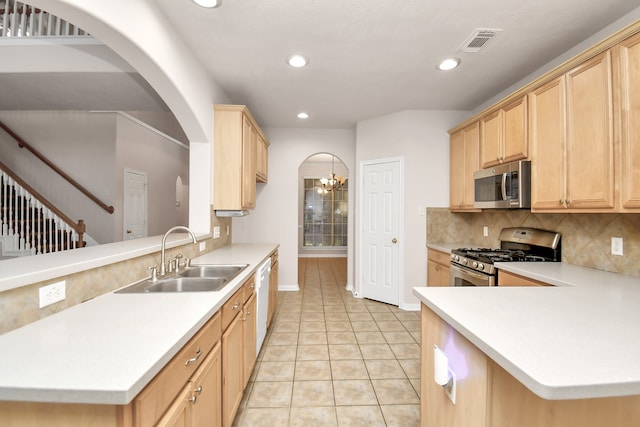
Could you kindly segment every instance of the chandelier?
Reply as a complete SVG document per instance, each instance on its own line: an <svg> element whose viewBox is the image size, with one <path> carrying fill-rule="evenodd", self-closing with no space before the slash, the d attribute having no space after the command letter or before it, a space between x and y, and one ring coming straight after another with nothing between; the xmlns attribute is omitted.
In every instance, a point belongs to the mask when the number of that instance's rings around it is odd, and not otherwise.
<svg viewBox="0 0 640 427"><path fill-rule="evenodd" d="M334 172L334 167L335 157L336 156L332 155L332 163L331 172L328 178L324 177L320 179L321 186L320 191L325 193L340 189L346 182L346 178L341 176L336 175Z"/></svg>

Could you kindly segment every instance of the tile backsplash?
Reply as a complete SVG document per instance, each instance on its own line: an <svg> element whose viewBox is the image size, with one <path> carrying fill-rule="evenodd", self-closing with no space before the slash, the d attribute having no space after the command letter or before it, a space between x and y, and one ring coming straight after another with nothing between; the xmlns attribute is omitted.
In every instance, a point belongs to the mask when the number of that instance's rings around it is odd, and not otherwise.
<svg viewBox="0 0 640 427"><path fill-rule="evenodd" d="M142 279L149 276L148 266L160 264L160 251L154 253L57 278L32 284L0 293L0 334L4 333L109 292ZM40 309L39 305L38 289L42 286L62 280L66 280L66 299L62 301ZM231 235L227 236L225 231L227 227L231 228L231 218L218 218L212 215L212 228L219 225L222 231L220 239L209 239L205 240L208 252L227 245L231 243ZM173 257L179 253L183 254L185 258L194 258L203 254L199 251L198 244L189 244L166 250L167 259Z"/></svg>
<svg viewBox="0 0 640 427"><path fill-rule="evenodd" d="M427 208L427 241L434 243L463 243L479 247L499 247L498 233L504 228L522 226L545 229L562 233L562 261L574 264L636 277L640 277L640 214L536 214L526 210L494 210L477 213L451 213L448 208ZM624 256L611 255L611 237L620 237L624 239ZM489 230L489 237L483 237L483 229L486 225Z"/></svg>

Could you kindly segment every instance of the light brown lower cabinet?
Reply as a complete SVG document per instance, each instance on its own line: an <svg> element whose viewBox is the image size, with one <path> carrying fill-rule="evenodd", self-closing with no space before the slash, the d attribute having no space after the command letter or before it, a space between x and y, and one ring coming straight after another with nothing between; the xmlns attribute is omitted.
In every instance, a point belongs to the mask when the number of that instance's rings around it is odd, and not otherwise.
<svg viewBox="0 0 640 427"><path fill-rule="evenodd" d="M278 251L275 251L271 257L271 268L270 277L269 292L268 307L267 324L269 328L277 307L278 293Z"/></svg>
<svg viewBox="0 0 640 427"><path fill-rule="evenodd" d="M449 286L450 284L449 254L444 252L432 249L428 249L427 276L427 286Z"/></svg>
<svg viewBox="0 0 640 427"><path fill-rule="evenodd" d="M532 279L508 272L502 270L498 270L498 286L552 286L550 284Z"/></svg>
<svg viewBox="0 0 640 427"><path fill-rule="evenodd" d="M600 427L604 426L635 427L640 425L640 396L568 400L545 400L534 394L428 308L422 304L421 324L421 427L428 427L566 427ZM455 347L459 357L463 357L466 371L464 377L458 377L456 385L456 405L445 394L444 388L434 382L434 344L446 350L446 345Z"/></svg>

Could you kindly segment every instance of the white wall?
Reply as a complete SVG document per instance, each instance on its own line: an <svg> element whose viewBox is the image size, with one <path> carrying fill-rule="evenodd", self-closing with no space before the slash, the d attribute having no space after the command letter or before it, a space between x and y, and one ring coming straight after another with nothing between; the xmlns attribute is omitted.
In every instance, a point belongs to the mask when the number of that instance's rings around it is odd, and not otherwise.
<svg viewBox="0 0 640 427"><path fill-rule="evenodd" d="M333 153L342 160L350 171L354 171L355 149L355 135L353 130L345 129L307 129L267 128L264 131L271 144L269 148L268 184L258 184L256 207L247 217L233 219L233 234L232 239L234 243L257 242L272 242L279 243L279 280L281 289L298 289L298 214L300 201L298 197L298 171L301 164L311 155L322 152ZM350 233L348 254L351 260L353 252L353 237ZM350 264L347 280L353 284L353 272ZM353 214L349 219L349 229L353 230ZM350 206L354 206L353 192L350 192Z"/></svg>
<svg viewBox="0 0 640 427"><path fill-rule="evenodd" d="M420 207L449 206L449 136L447 131L470 113L463 111L405 111L386 116L359 122L357 127L356 160L357 176L360 175L361 161L395 157L404 157L404 216L403 220L404 235L402 239L403 245L404 262L402 266L405 280L402 285L400 306L409 309L418 309L418 300L412 295L412 287L426 284L426 216L419 214ZM356 226L359 230L359 217L361 213L360 199L356 198ZM361 293L361 284L356 280L356 291ZM356 268L356 277L359 277L360 268ZM358 249L358 238L356 238L356 252ZM360 254L356 253L356 263Z"/></svg>

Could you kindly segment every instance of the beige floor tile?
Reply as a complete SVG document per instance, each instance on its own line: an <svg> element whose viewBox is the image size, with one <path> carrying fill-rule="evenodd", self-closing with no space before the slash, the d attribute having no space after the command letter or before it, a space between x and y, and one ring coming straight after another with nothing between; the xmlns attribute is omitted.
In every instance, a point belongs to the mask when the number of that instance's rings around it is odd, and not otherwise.
<svg viewBox="0 0 640 427"><path fill-rule="evenodd" d="M406 379L407 377L400 364L394 359L389 359L385 360L364 360L371 379Z"/></svg>
<svg viewBox="0 0 640 427"><path fill-rule="evenodd" d="M278 314L276 318L276 323L279 322L296 322L300 321L301 314L298 310L298 312L291 312L287 310L287 312L283 312Z"/></svg>
<svg viewBox="0 0 640 427"><path fill-rule="evenodd" d="M349 313L358 313L356 312L364 313L368 313L367 307L362 303L361 304L349 302L348 301L345 305L346 311Z"/></svg>
<svg viewBox="0 0 640 427"><path fill-rule="evenodd" d="M408 379L376 379L371 381L376 392L377 399L380 405L389 404L419 404L419 399L411 383Z"/></svg>
<svg viewBox="0 0 640 427"><path fill-rule="evenodd" d="M418 403L413 405L381 405L381 408L387 427L420 427L420 408Z"/></svg>
<svg viewBox="0 0 640 427"><path fill-rule="evenodd" d="M319 313L324 312L322 305L315 302L311 302L302 306L302 316L306 313Z"/></svg>
<svg viewBox="0 0 640 427"><path fill-rule="evenodd" d="M319 345L328 343L327 338L327 332L302 332L299 334L298 345Z"/></svg>
<svg viewBox="0 0 640 427"><path fill-rule="evenodd" d="M233 424L233 427L285 427L289 426L289 408L247 408L242 411L242 413L236 416L236 419Z"/></svg>
<svg viewBox="0 0 640 427"><path fill-rule="evenodd" d="M369 379L368 371L363 360L331 360L331 371L333 380L354 380Z"/></svg>
<svg viewBox="0 0 640 427"><path fill-rule="evenodd" d="M300 323L300 332L325 332L326 330L325 322L323 321L303 321L301 322Z"/></svg>
<svg viewBox="0 0 640 427"><path fill-rule="evenodd" d="M386 425L381 410L379 406L354 406L350 407L336 407L336 413L339 427L386 427Z"/></svg>
<svg viewBox="0 0 640 427"><path fill-rule="evenodd" d="M420 378L410 378L410 381L417 395L420 396Z"/></svg>
<svg viewBox="0 0 640 427"><path fill-rule="evenodd" d="M297 356L297 360L329 360L328 345L308 345L306 346L298 346Z"/></svg>
<svg viewBox="0 0 640 427"><path fill-rule="evenodd" d="M291 406L294 407L331 406L335 406L332 381L295 381L293 388L293 394Z"/></svg>
<svg viewBox="0 0 640 427"><path fill-rule="evenodd" d="M360 347L364 359L395 359L394 353L392 352L390 347L386 344L362 344Z"/></svg>
<svg viewBox="0 0 640 427"><path fill-rule="evenodd" d="M325 321L325 316L323 311L319 311L317 312L303 312L301 316L301 320L302 322L313 321Z"/></svg>
<svg viewBox="0 0 640 427"><path fill-rule="evenodd" d="M332 313L330 317L327 314L327 318L332 318L334 313L345 313L346 315L346 308L342 304L340 305L326 305L324 306L324 310L325 314Z"/></svg>
<svg viewBox="0 0 640 427"><path fill-rule="evenodd" d="M401 321L412 321L416 320L419 321L420 319L420 311L400 311L398 312L394 312L394 315Z"/></svg>
<svg viewBox="0 0 640 427"><path fill-rule="evenodd" d="M297 352L297 346L277 346L267 345L267 346L262 359L263 362L270 361L295 361Z"/></svg>
<svg viewBox="0 0 640 427"><path fill-rule="evenodd" d="M253 408L282 407L290 407L293 386L293 382L256 382L250 395L247 404L247 408Z"/></svg>
<svg viewBox="0 0 640 427"><path fill-rule="evenodd" d="M332 379L331 370L331 366L329 361L298 361L295 365L295 374L294 381L309 381L330 380Z"/></svg>
<svg viewBox="0 0 640 427"><path fill-rule="evenodd" d="M420 331L409 331L412 336L416 342L416 343L420 344Z"/></svg>
<svg viewBox="0 0 640 427"><path fill-rule="evenodd" d="M362 359L362 355L359 346L356 344L329 344L329 355L331 360L345 360Z"/></svg>
<svg viewBox="0 0 640 427"><path fill-rule="evenodd" d="M300 328L300 322L276 321L273 327L273 331L274 333L279 332L277 333L286 332L298 332Z"/></svg>
<svg viewBox="0 0 640 427"><path fill-rule="evenodd" d="M326 311L325 309L325 319L326 319L330 322L350 322L350 320L346 311L338 312L334 312Z"/></svg>
<svg viewBox="0 0 640 427"><path fill-rule="evenodd" d="M262 362L258 368L255 380L259 382L270 381L294 381L294 376L295 362L291 361L289 362Z"/></svg>
<svg viewBox="0 0 640 427"><path fill-rule="evenodd" d="M386 342L390 344L415 344L415 341L409 332L403 331L383 331L382 334L385 338Z"/></svg>
<svg viewBox="0 0 640 427"><path fill-rule="evenodd" d="M420 348L418 344L390 344L390 346L397 359L415 359L420 358Z"/></svg>
<svg viewBox="0 0 640 427"><path fill-rule="evenodd" d="M377 323L380 330L384 332L385 331L406 331L401 321L393 320L391 321L378 321Z"/></svg>
<svg viewBox="0 0 640 427"><path fill-rule="evenodd" d="M327 338L329 344L357 344L356 337L352 331L347 331L345 332L327 332Z"/></svg>
<svg viewBox="0 0 640 427"><path fill-rule="evenodd" d="M351 323L348 321L327 321L326 324L327 331L351 331L352 329Z"/></svg>
<svg viewBox="0 0 640 427"><path fill-rule="evenodd" d="M408 378L420 378L420 359L402 359L398 361Z"/></svg>
<svg viewBox="0 0 640 427"><path fill-rule="evenodd" d="M370 313L373 319L377 321L397 321L397 320L396 316L392 313L388 311L384 311L386 312L372 312Z"/></svg>
<svg viewBox="0 0 640 427"><path fill-rule="evenodd" d="M372 384L370 380L333 380L333 386L336 406L374 405L378 404Z"/></svg>
<svg viewBox="0 0 640 427"><path fill-rule="evenodd" d="M348 315L351 321L354 322L372 321L374 320L372 315L368 312L348 312Z"/></svg>
<svg viewBox="0 0 640 427"><path fill-rule="evenodd" d="M386 343L385 338L381 332L377 331L356 331L355 334L358 344L382 344Z"/></svg>
<svg viewBox="0 0 640 427"><path fill-rule="evenodd" d="M329 407L303 407L299 408L295 407L291 408L290 415L289 427L337 427L337 421L335 407L331 406Z"/></svg>
<svg viewBox="0 0 640 427"><path fill-rule="evenodd" d="M267 340L268 345L296 345L298 342L298 332L287 332L277 333L275 332L270 334L268 341Z"/></svg>
<svg viewBox="0 0 640 427"><path fill-rule="evenodd" d="M389 306L386 304L375 302L367 302L365 303L370 313L377 312L390 312Z"/></svg>
<svg viewBox="0 0 640 427"><path fill-rule="evenodd" d="M412 321L401 321L404 326L408 331L412 331L419 332L420 330L420 322L419 320L416 320Z"/></svg>
<svg viewBox="0 0 640 427"><path fill-rule="evenodd" d="M353 330L356 331L379 331L379 329L375 321L352 321L351 324Z"/></svg>

